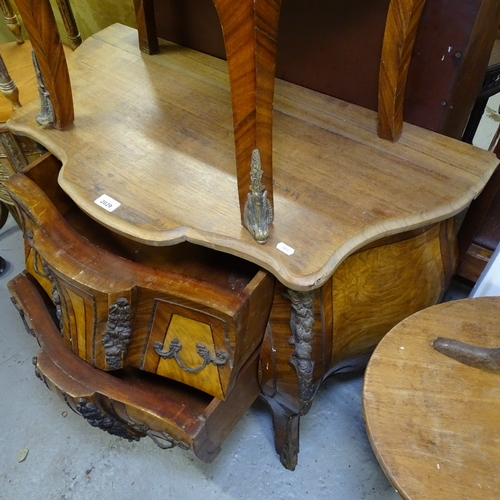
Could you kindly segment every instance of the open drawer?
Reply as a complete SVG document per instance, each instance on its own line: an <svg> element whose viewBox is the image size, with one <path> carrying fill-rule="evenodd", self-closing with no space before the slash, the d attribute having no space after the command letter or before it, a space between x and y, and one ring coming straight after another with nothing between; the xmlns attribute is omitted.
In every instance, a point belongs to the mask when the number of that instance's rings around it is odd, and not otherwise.
<svg viewBox="0 0 500 500"><path fill-rule="evenodd" d="M225 401L221 401L202 392L173 381L134 369L127 369L109 373L96 369L66 348L52 314L54 307L34 279L25 272L13 279L8 286L14 302L18 308L28 328L36 337L42 349L34 360L37 376L75 411L81 415L93 426L129 440L136 440L149 435L163 450L178 446L184 449L189 449L202 461L211 462L220 450L220 445L260 392L256 377L257 353L253 353L241 369L234 389Z"/></svg>
<svg viewBox="0 0 500 500"><path fill-rule="evenodd" d="M56 180L60 162L48 153L23 174L15 174L5 185L22 215L26 246L26 268L44 289L54 304L64 344L80 358L96 368L108 371L133 368L166 377L202 391L224 401L235 384L240 370L261 343L268 318L274 290L274 278L254 265L235 257L184 242L168 247L153 247L124 238L102 227L82 212L58 186Z"/></svg>

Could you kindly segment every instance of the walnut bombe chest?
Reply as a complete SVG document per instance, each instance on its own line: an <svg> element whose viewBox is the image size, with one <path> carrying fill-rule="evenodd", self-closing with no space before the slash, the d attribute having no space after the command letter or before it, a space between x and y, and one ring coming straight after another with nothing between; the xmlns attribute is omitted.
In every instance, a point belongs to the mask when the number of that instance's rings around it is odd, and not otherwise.
<svg viewBox="0 0 500 500"><path fill-rule="evenodd" d="M232 1L213 0L224 35L227 62L156 38L152 1L135 0L139 31L115 24L89 38L66 59L58 38L49 0L17 1L35 51L43 101L26 104L0 130L14 141L27 136L46 151L4 182L10 205L24 231L26 271L8 283L13 300L41 347L35 361L37 375L91 425L132 440L149 435L161 448L182 447L208 463L215 458L225 437L259 395L272 410L277 450L285 467L296 467L300 416L307 414L320 383L333 372L360 367L388 330L408 315L440 301L457 264L454 218L482 189L498 163L493 154L402 121L402 102L410 55L423 4L420 0L391 0L382 50L378 113L275 78L276 44L281 3L277 0L242 0L235 11Z"/></svg>

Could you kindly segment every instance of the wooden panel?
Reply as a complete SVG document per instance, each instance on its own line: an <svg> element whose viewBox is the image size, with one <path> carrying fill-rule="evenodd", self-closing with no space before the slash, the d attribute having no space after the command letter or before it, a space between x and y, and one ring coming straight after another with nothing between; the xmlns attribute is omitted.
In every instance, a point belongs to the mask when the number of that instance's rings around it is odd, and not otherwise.
<svg viewBox="0 0 500 500"><path fill-rule="evenodd" d="M182 364L189 369L195 370L202 366L203 359L197 354L197 344L200 343L207 348L211 356L215 359L214 341L210 324L200 322L174 314L171 319L165 338L162 349L164 351L169 351L172 340L177 339L182 347L182 351L179 358ZM220 399L224 399L224 394L219 377L218 368L211 364L206 365L202 373L196 377L197 381L195 384L191 383L192 376L172 360L161 359L158 365L157 374L181 381L188 385L196 387Z"/></svg>
<svg viewBox="0 0 500 500"><path fill-rule="evenodd" d="M88 349L88 344L92 345L95 333L93 330L87 337L86 325L87 327L87 314L84 300L80 295L73 293L70 289L66 291L66 296L65 307L72 310L65 315L69 320L67 324L69 328L69 333L70 339L74 352L82 359L92 362L92 349Z"/></svg>
<svg viewBox="0 0 500 500"><path fill-rule="evenodd" d="M462 210L482 188L498 162L495 155L410 125L394 145L376 137L376 113L282 82L276 82L274 138L275 219L268 244L256 245L251 236L241 229L235 172L229 92L222 62L201 54L166 46L168 54L140 58L135 31L115 25L85 42L76 52L72 65L78 106L81 112L78 124L71 131L39 131L28 125L32 109L19 110L9 128L37 138L66 163L58 181L76 202L101 223L119 233L151 245L171 245L185 240L241 256L273 272L284 283L294 289L311 289L324 283L347 255L376 239L447 218ZM112 214L93 203L103 193L122 203ZM295 250L288 256L276 247L282 242ZM98 100L93 88L100 88ZM99 145L89 149L89 141ZM170 158L169 169L163 159ZM137 171L143 173L138 184Z"/></svg>
<svg viewBox="0 0 500 500"><path fill-rule="evenodd" d="M232 359L232 353L229 348L229 328L232 332L234 327L221 319L214 316L215 311L211 314L185 307L162 300L156 300L152 318L150 322L151 328L145 348L144 359L142 369L173 379L204 391L222 400L224 400L233 366ZM205 361L198 353L198 346L200 342L215 360L217 351L221 351L228 357L220 367L210 363L203 367ZM178 342L180 349L177 354L178 360L173 357L162 359L156 348L157 342L162 346L161 350L165 352L169 351L175 338Z"/></svg>
<svg viewBox="0 0 500 500"><path fill-rule="evenodd" d="M337 369L370 353L380 340L394 325L414 312L437 303L447 285L444 273L440 236L441 226L437 224L426 232L409 239L359 252L345 260L338 268L332 277L334 323L331 367ZM454 241L450 240L447 245L454 245Z"/></svg>

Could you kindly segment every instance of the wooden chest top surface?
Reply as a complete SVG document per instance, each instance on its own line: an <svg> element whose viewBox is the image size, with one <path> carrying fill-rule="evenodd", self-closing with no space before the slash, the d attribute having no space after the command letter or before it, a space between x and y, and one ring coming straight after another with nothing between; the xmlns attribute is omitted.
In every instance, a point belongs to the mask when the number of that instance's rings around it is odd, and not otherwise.
<svg viewBox="0 0 500 500"><path fill-rule="evenodd" d="M172 245L186 240L246 258L273 272L286 286L304 291L321 285L345 257L374 240L451 217L467 206L482 189L499 161L493 154L406 123L401 139L395 144L377 138L375 112L281 81L276 81L273 142L274 221L268 243L259 246L240 224L229 82L224 61L165 42L160 55L148 56L138 52L136 31L120 25L114 25L88 39L68 60L75 106L75 124L66 131L38 129L34 123L38 102L22 108L7 125L10 130L35 138L64 162L58 183L85 212L114 231L150 245ZM111 213L94 202L103 194L120 203Z"/></svg>

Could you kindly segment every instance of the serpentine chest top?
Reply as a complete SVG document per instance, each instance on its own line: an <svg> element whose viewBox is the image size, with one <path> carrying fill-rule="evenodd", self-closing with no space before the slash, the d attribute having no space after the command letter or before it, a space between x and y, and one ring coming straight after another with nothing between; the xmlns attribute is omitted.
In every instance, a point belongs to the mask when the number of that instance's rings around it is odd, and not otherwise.
<svg viewBox="0 0 500 500"><path fill-rule="evenodd" d="M83 210L114 231L151 245L168 245L189 241L239 255L268 269L290 288L307 290L321 285L348 254L376 239L449 216L462 210L479 192L497 163L493 155L429 131L406 124L400 141L391 143L376 136L377 113L285 82L276 82L274 113L273 153L274 219L268 242L259 246L241 225L238 206L230 91L224 62L172 44L164 44L161 56L141 55L137 48L136 31L116 24L86 41L69 61L75 101L75 124L70 130L39 130L33 124L38 105L26 106L9 125L10 130L36 138L64 162L58 182ZM115 201L112 212L94 202L104 195Z"/></svg>
<svg viewBox="0 0 500 500"><path fill-rule="evenodd" d="M116 24L87 39L68 60L71 89L62 85L64 99L52 99L52 128L39 129L39 104L32 103L19 110L1 130L34 139L49 152L5 182L25 234L27 271L9 284L13 298L42 347L36 362L37 374L78 413L98 427L109 418L114 426L104 429L134 439L148 435L161 446L189 448L202 460L213 461L221 442L255 398L262 395L273 411L277 451L283 464L292 470L297 463L299 420L307 412L322 380L336 370L358 367L390 328L409 314L439 301L456 266L456 241L452 218L479 193L498 164L493 154L402 122L399 85L392 87L391 51L398 46L396 76L407 68L408 44L384 43L381 85L382 112L377 113L273 78L279 1L241 1L237 16L230 1L215 0L226 42L228 63L167 42L159 42L157 56L144 55L139 49L135 30ZM50 98L57 94L61 58L51 62L46 54L61 54L55 45L48 51L40 24L50 18L48 0L39 1L42 17L24 0L18 6L31 35ZM395 23L394 10L403 6L410 26L417 24L422 2L392 0L387 23ZM147 2L136 0L141 49L149 27Z"/></svg>

